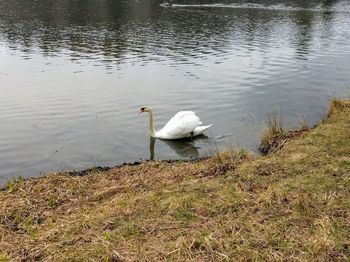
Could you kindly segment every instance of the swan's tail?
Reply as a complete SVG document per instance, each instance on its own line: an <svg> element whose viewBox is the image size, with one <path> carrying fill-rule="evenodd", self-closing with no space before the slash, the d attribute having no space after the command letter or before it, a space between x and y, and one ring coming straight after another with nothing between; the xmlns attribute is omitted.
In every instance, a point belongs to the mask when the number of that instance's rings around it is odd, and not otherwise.
<svg viewBox="0 0 350 262"><path fill-rule="evenodd" d="M211 125L204 126L200 126L196 127L193 131L193 134L194 136L201 135L206 129L210 128L213 124L209 124Z"/></svg>

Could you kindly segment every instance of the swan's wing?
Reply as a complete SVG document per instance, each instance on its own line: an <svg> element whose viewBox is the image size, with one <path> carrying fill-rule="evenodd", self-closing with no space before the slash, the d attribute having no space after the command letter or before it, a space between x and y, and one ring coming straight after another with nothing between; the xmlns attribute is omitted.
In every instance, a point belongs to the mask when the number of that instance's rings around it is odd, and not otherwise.
<svg viewBox="0 0 350 262"><path fill-rule="evenodd" d="M202 124L200 120L195 114L193 111L180 111L171 119L168 122L163 128L161 131L165 133L169 137L179 138L189 136L193 130L197 127Z"/></svg>
<svg viewBox="0 0 350 262"><path fill-rule="evenodd" d="M167 124L163 127L166 129L167 129L173 126L176 126L182 118L188 115L194 115L196 114L192 111L181 111L177 113L167 122Z"/></svg>
<svg viewBox="0 0 350 262"><path fill-rule="evenodd" d="M193 131L193 135L195 136L200 135L206 130L212 126L214 124L209 124L211 125L204 126L200 126L196 127Z"/></svg>

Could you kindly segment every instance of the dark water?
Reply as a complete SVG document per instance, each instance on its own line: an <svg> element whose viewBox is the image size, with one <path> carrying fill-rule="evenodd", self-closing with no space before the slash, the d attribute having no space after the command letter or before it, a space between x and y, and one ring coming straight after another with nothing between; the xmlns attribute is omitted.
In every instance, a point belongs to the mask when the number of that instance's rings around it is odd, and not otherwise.
<svg viewBox="0 0 350 262"><path fill-rule="evenodd" d="M174 8L159 8L157 1L76 0L44 1L0 0L0 164L1 184L8 178L38 176L40 172L52 170L80 169L100 165L115 165L150 157L150 143L147 133L147 116L136 114L140 106L149 105L154 108L157 128L161 127L177 111L188 109L195 110L205 124L215 123L210 132L219 148L238 147L256 150L268 113L274 110L281 111L288 125L294 127L304 115L314 124L324 115L329 97L349 95L350 79L350 1L315 0L275 1L175 1ZM193 141L155 141L154 158L196 157L207 153L214 146L210 138Z"/></svg>

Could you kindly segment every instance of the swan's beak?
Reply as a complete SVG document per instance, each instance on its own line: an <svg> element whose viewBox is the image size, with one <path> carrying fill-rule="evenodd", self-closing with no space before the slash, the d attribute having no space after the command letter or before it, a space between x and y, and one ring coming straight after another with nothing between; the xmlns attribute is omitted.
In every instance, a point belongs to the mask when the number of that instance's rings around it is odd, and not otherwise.
<svg viewBox="0 0 350 262"><path fill-rule="evenodd" d="M140 110L137 114L139 114L144 113Z"/></svg>

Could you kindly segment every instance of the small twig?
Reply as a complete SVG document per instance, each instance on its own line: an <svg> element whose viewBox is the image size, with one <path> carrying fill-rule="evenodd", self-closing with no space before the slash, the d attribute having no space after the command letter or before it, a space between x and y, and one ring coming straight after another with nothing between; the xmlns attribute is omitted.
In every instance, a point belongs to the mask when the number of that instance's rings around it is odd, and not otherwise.
<svg viewBox="0 0 350 262"><path fill-rule="evenodd" d="M215 251L215 253L223 257L228 260L229 260L229 257L225 254Z"/></svg>
<svg viewBox="0 0 350 262"><path fill-rule="evenodd" d="M166 254L166 256L168 256L179 251L181 249L178 248Z"/></svg>
<svg viewBox="0 0 350 262"><path fill-rule="evenodd" d="M116 257L121 261L126 261L126 258L124 257L116 251L114 250L113 252Z"/></svg>

